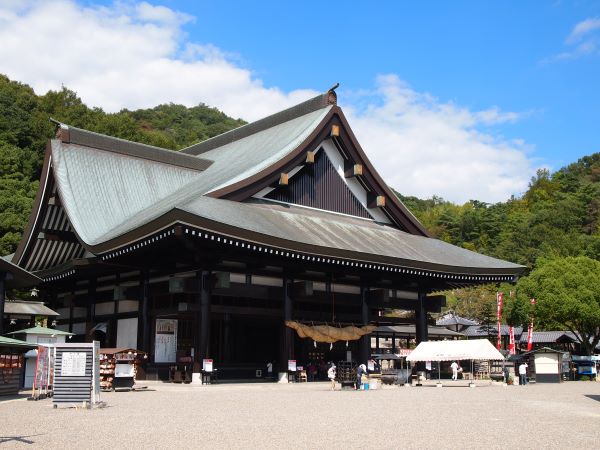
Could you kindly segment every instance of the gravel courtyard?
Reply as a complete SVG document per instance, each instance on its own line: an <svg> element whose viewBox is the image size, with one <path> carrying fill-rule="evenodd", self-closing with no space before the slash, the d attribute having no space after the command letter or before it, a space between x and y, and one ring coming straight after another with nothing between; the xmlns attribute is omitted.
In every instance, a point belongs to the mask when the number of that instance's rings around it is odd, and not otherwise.
<svg viewBox="0 0 600 450"><path fill-rule="evenodd" d="M88 410L71 408L53 409L51 401L0 400L0 449L37 447L70 449L75 448L323 448L376 448L380 449L421 448L598 448L600 440L600 383L588 382L520 386L483 385L473 388L448 383L443 389L430 386L405 388L397 387L366 391L330 391L328 383L290 384L227 384L200 386L149 383L146 391L103 393L102 398L107 404L106 408Z"/></svg>

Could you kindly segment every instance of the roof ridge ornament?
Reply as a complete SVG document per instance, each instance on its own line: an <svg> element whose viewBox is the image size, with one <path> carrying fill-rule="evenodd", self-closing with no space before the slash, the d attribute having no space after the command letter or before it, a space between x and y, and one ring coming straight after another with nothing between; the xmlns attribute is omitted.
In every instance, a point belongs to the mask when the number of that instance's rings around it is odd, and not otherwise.
<svg viewBox="0 0 600 450"><path fill-rule="evenodd" d="M339 88L340 83L338 82L330 88L327 92L327 100L328 104L335 105L337 105L337 94L335 93L335 89Z"/></svg>

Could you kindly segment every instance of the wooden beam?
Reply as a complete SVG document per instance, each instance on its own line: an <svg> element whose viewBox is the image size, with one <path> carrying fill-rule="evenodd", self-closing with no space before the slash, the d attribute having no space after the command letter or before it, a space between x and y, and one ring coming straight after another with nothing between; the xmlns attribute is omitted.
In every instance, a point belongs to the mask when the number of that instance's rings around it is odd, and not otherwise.
<svg viewBox="0 0 600 450"><path fill-rule="evenodd" d="M344 173L346 178L356 177L364 175L363 174L363 165L361 164L356 164L350 161L346 161L344 167Z"/></svg>
<svg viewBox="0 0 600 450"><path fill-rule="evenodd" d="M315 160L315 152L313 151L307 151L306 156L305 163L308 164L314 164Z"/></svg>
<svg viewBox="0 0 600 450"><path fill-rule="evenodd" d="M370 208L382 208L386 206L386 200L385 196L381 195L372 194L368 194L368 199L367 206Z"/></svg>
<svg viewBox="0 0 600 450"><path fill-rule="evenodd" d="M289 177L287 173L282 173L280 174L279 185L282 186L287 186L289 181Z"/></svg>
<svg viewBox="0 0 600 450"><path fill-rule="evenodd" d="M340 134L340 129L339 125L332 125L331 130L330 136L338 137Z"/></svg>

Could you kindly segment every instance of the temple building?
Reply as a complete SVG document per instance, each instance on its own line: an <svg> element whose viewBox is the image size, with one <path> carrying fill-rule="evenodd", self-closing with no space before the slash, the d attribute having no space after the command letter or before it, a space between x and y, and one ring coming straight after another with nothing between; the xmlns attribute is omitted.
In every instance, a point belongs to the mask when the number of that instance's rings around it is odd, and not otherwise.
<svg viewBox="0 0 600 450"><path fill-rule="evenodd" d="M287 360L346 359L349 351L354 361L366 361L370 350L370 337L324 344L301 338L285 324L286 319L309 325L327 324L333 326L378 324L381 311L394 307L414 310L417 341L427 340L427 311L438 311L445 299L438 292L472 285L515 281L525 267L463 249L430 237L428 233L380 177L357 140L337 102L335 91L331 90L299 105L176 152L106 136L58 123L56 136L47 146L40 185L31 217L12 262L42 279L40 290L50 307L60 313L58 328L76 334L72 340L100 339L103 346L137 348L148 353L147 375L163 378L171 364L212 359L223 378L251 378L270 361L280 371L287 369Z"/></svg>

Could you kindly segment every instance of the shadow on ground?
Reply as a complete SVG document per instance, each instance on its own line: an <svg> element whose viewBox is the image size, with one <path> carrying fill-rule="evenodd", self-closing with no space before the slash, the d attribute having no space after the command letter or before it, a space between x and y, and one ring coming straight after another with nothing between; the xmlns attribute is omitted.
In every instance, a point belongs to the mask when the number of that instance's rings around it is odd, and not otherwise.
<svg viewBox="0 0 600 450"><path fill-rule="evenodd" d="M0 436L0 444L12 442L15 442L27 444L35 444L35 441L28 439L29 438L37 436L42 436L42 434L35 434L37 435L19 436Z"/></svg>
<svg viewBox="0 0 600 450"><path fill-rule="evenodd" d="M25 392L20 392L19 394L15 395L4 396L0 396L0 404L5 401L19 400L24 399L31 397L31 393L32 392L29 391Z"/></svg>
<svg viewBox="0 0 600 450"><path fill-rule="evenodd" d="M600 395L585 395L585 397L587 397L593 400L599 401L600 403Z"/></svg>

